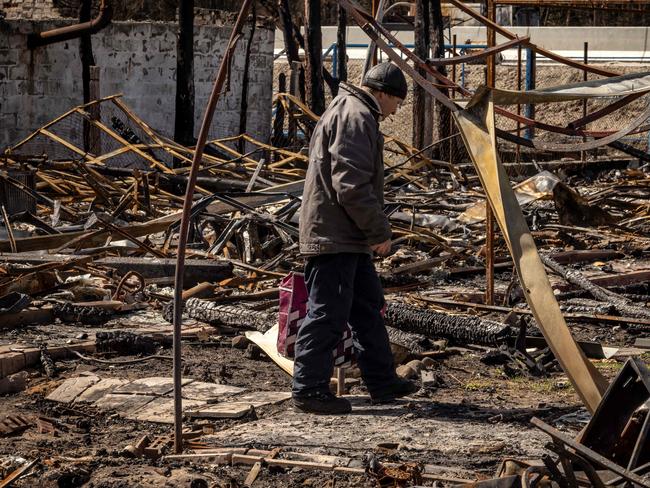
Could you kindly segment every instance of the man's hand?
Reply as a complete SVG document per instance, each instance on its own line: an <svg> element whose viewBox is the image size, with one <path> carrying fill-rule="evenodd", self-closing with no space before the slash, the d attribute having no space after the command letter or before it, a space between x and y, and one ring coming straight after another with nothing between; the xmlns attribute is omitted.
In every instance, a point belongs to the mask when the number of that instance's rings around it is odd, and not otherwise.
<svg viewBox="0 0 650 488"><path fill-rule="evenodd" d="M376 254L380 256L386 256L390 253L392 244L390 239L388 239L388 240L378 244L372 245L370 247L372 251Z"/></svg>

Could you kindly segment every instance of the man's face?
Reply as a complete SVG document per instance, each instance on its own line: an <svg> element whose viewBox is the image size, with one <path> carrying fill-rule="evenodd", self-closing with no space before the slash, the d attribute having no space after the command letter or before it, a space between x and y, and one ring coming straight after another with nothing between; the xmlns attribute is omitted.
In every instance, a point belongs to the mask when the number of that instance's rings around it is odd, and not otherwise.
<svg viewBox="0 0 650 488"><path fill-rule="evenodd" d="M383 120L394 114L400 107L403 101L404 100L399 97L382 92L379 92L377 99L380 105L381 110L383 115Z"/></svg>

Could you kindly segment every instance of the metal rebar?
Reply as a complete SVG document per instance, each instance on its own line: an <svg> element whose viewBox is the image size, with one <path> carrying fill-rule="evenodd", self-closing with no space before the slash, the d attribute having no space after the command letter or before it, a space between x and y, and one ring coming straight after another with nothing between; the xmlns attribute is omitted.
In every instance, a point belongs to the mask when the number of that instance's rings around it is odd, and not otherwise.
<svg viewBox="0 0 650 488"><path fill-rule="evenodd" d="M193 197L200 164L216 106L229 70L229 66L235 48L253 0L244 0L231 34L227 49L224 55L207 104L197 142L187 184L180 226L174 287L173 346L174 412L174 447L176 453L181 453L183 448L182 441L181 355L182 298L185 256Z"/></svg>

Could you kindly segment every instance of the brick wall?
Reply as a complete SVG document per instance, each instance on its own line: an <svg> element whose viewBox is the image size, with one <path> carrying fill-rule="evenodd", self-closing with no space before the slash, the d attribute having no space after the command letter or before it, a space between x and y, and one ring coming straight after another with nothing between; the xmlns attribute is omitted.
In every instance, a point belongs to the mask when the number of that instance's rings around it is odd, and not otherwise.
<svg viewBox="0 0 650 488"><path fill-rule="evenodd" d="M35 22L17 20L0 22L0 149L17 142L31 132L74 106L82 103L81 68L78 39L30 50L26 47L27 34L64 25L63 21ZM115 22L92 37L96 64L100 67L101 96L123 93L125 102L151 127L166 135L173 135L175 95L176 41L176 25L168 23ZM248 98L248 133L265 140L270 131L273 65L273 31L257 27L251 53ZM204 109L231 30L227 27L195 26L195 88L196 92L195 133L199 129ZM244 58L248 36L246 32L238 45L231 72L230 92L221 95L210 137L222 137L237 134L239 126Z"/></svg>

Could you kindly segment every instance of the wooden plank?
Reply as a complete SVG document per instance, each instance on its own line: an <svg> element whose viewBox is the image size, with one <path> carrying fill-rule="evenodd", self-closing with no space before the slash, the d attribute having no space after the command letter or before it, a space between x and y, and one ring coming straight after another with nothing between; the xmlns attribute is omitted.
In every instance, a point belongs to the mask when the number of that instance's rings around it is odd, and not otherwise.
<svg viewBox="0 0 650 488"><path fill-rule="evenodd" d="M134 380L127 384L117 387L113 392L117 394L132 394L145 395L160 396L171 393L174 385L172 377L148 377ZM184 378L182 381L182 385L186 385L194 381L193 379Z"/></svg>
<svg viewBox="0 0 650 488"><path fill-rule="evenodd" d="M78 376L80 377L69 378L55 390L46 397L47 400L64 403L70 403L89 388L99 382L100 382L100 378L96 376Z"/></svg>
<svg viewBox="0 0 650 488"><path fill-rule="evenodd" d="M606 380L587 359L575 342L566 324L555 297L531 234L498 155L496 147L496 132L491 92L486 91L481 99L474 99L470 109L452 113L455 119L479 176L489 202L511 254L528 304L551 349L585 405L593 413L596 409L608 384Z"/></svg>
<svg viewBox="0 0 650 488"><path fill-rule="evenodd" d="M157 423L174 424L174 402L173 398L161 397L155 399L139 408L130 411L123 416L128 419ZM183 410L199 408L207 403L205 401L195 400L183 400Z"/></svg>
<svg viewBox="0 0 650 488"><path fill-rule="evenodd" d="M156 397L148 395L124 394L119 394L111 393L106 395L105 395L95 402L93 404L102 410L111 410L116 411L119 415L123 417L133 411L141 408L148 403L154 400Z"/></svg>
<svg viewBox="0 0 650 488"><path fill-rule="evenodd" d="M183 398L192 400L213 401L228 395L238 394L246 390L244 388L228 385L196 381L182 388L182 394Z"/></svg>
<svg viewBox="0 0 650 488"><path fill-rule="evenodd" d="M207 405L197 409L190 409L185 412L186 415L191 418L240 418L248 414L253 410L253 406L248 402L241 402L233 401L231 402L223 402L211 405Z"/></svg>
<svg viewBox="0 0 650 488"><path fill-rule="evenodd" d="M94 403L104 396L113 392L113 390L119 386L129 383L129 380L117 378L104 378L84 391L76 398L75 402Z"/></svg>

